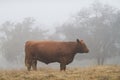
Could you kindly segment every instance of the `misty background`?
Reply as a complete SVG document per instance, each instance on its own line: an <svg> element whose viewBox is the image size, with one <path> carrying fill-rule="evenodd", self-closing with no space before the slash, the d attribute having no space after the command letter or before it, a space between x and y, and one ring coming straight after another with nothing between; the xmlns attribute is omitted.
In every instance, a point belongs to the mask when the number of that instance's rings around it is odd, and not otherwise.
<svg viewBox="0 0 120 80"><path fill-rule="evenodd" d="M118 5L120 1L116 0L100 0L102 1L91 0L91 2L88 0L83 0L85 1L79 0L68 0L70 1L64 0L57 1L55 0L50 0L52 1L47 0L41 1L43 0L36 1L38 0L29 0L31 1L24 0L18 1L20 0L12 0L10 1L6 0L2 1L2 0L0 2L0 68L2 69L25 68L24 61L24 46L26 41L29 40L50 40L71 41L76 41L77 38L84 40L90 50L91 51L87 54L79 54L79 53L75 56L74 61L70 64L67 66L74 67L88 66L101 65L106 65L110 64L115 65L120 65L120 5ZM48 66L51 67L59 67L59 63L52 63L48 65L43 64L45 63L38 62L39 66L38 67Z"/></svg>

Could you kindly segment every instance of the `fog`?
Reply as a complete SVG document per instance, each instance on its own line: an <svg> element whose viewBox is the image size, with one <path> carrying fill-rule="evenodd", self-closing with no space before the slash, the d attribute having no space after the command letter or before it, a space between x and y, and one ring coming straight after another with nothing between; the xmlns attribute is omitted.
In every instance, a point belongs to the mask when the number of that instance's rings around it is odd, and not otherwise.
<svg viewBox="0 0 120 80"><path fill-rule="evenodd" d="M47 26L47 28L55 27L57 25L61 24L70 18L70 16L74 16L81 8L89 7L95 0L90 0L92 1L86 0L68 0L70 1L64 0L51 0L53 1L46 0L42 1L44 0L28 0L30 1L24 0L0 0L0 23L3 23L5 21L9 21L7 20L11 21L18 22L22 21L25 17L34 17L38 23L43 24ZM120 0L100 0L101 2L105 4L109 4L118 8L120 8L119 1Z"/></svg>
<svg viewBox="0 0 120 80"><path fill-rule="evenodd" d="M52 1L46 0L28 0L30 1L24 0L0 0L0 65L1 63L0 68L3 69L18 69L25 68L24 61L24 45L27 40L50 40L71 41L76 41L77 38L84 40L90 50L91 51L87 54L79 54L79 53L75 56L74 60L70 65L69 63L68 67L81 67L85 66L104 65L120 65L120 33L120 4L119 6L120 1L118 0L104 0L98 1L94 0L88 1L90 0L68 0L70 1L64 0L50 0ZM38 62L38 67L51 67L58 68L60 64L56 63L52 63L48 65L44 64L45 63Z"/></svg>

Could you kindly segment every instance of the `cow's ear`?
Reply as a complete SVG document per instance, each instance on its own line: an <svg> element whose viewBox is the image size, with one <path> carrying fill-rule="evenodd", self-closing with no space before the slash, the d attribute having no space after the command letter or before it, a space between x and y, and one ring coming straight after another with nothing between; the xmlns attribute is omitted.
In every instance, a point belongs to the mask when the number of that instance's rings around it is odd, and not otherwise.
<svg viewBox="0 0 120 80"><path fill-rule="evenodd" d="M77 39L75 40L79 43L80 42L79 39Z"/></svg>

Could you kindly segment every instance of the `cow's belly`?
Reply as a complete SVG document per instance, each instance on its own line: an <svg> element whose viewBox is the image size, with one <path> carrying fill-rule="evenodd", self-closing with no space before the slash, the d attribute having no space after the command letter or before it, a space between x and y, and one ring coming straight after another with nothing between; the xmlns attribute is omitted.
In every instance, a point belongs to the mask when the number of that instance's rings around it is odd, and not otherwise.
<svg viewBox="0 0 120 80"><path fill-rule="evenodd" d="M58 62L57 58L37 58L37 60L42 62L46 64L48 64L54 62Z"/></svg>
<svg viewBox="0 0 120 80"><path fill-rule="evenodd" d="M55 62L58 62L56 61L49 61L43 60L39 60L39 61L44 63L47 64Z"/></svg>

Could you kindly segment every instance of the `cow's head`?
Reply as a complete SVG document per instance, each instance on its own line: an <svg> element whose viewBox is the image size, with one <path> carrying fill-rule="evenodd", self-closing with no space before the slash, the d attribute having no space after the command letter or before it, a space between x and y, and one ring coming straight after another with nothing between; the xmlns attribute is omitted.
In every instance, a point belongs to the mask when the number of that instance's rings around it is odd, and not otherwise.
<svg viewBox="0 0 120 80"><path fill-rule="evenodd" d="M77 49L78 53L88 53L89 51L89 50L83 40L81 40L77 39Z"/></svg>

